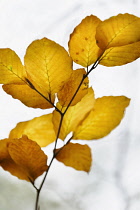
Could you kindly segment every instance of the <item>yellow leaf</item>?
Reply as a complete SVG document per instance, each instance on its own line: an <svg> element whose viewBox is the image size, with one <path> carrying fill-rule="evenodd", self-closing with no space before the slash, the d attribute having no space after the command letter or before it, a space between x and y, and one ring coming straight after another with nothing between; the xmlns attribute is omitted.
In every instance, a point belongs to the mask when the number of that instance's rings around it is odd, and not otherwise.
<svg viewBox="0 0 140 210"><path fill-rule="evenodd" d="M107 49L111 47L117 47L126 45L134 43L140 41L140 18L130 14L125 13L127 14L120 14L116 16L114 16L100 23L97 28L96 37L95 35L97 42L98 46L102 49Z"/></svg>
<svg viewBox="0 0 140 210"><path fill-rule="evenodd" d="M88 91L88 93L82 98L80 102L79 102L75 105L74 106L70 106L64 116L60 132L59 138L63 140L65 139L68 134L72 131L76 131L75 130L79 124L91 110L92 109L93 109L95 99L94 98L94 92L92 88L89 88ZM60 122L60 118L61 118L59 113L55 110L53 113L53 119L54 127L57 134L58 130ZM65 111L66 107L62 107L58 102L57 107L57 108L63 112Z"/></svg>
<svg viewBox="0 0 140 210"><path fill-rule="evenodd" d="M25 56L25 67L27 72L28 78L38 91L40 91L43 95L47 93L50 95L52 95L60 90L63 85L69 78L72 72L72 61L66 50L58 44L46 38L44 38L40 40L36 40L31 43L27 49Z"/></svg>
<svg viewBox="0 0 140 210"><path fill-rule="evenodd" d="M82 122L81 125L78 126L74 133L73 138L74 139L80 139L89 140L98 139L103 137L110 133L121 121L123 117L125 109L129 104L130 99L124 96L118 96L112 97L114 96L110 96L108 97L104 97L96 99L94 108L89 114Z"/></svg>
<svg viewBox="0 0 140 210"><path fill-rule="evenodd" d="M106 50L101 58L100 64L102 65L111 67L112 66L118 66L126 64L131 62L135 60L140 57L140 42L137 42L135 43L123 46L117 47L112 47Z"/></svg>
<svg viewBox="0 0 140 210"><path fill-rule="evenodd" d="M38 117L35 118L29 121L22 122L18 123L16 127L10 131L9 138L14 139L14 138L18 138L22 137L23 134L29 136L27 137L37 142L40 147L44 147L53 142L54 142L56 137L55 132L53 127L52 118L52 113Z"/></svg>
<svg viewBox="0 0 140 210"><path fill-rule="evenodd" d="M10 49L6 48L7 49L0 49L0 83L2 84L19 83L20 81L20 84L26 75L22 64L20 59L14 51Z"/></svg>
<svg viewBox="0 0 140 210"><path fill-rule="evenodd" d="M70 143L66 145L61 149L61 151L56 155L56 159L61 162L68 166L72 167L77 170L88 172L90 171L91 164L92 162L91 151L88 145L83 145L76 143L77 144ZM60 148L55 150L56 154L58 152Z"/></svg>
<svg viewBox="0 0 140 210"><path fill-rule="evenodd" d="M37 144L37 143L29 139L25 136L21 137L23 138L17 139L5 139L0 141L0 165L4 170L9 171L12 175L16 176L20 179L33 182L39 176L45 171L47 170L48 166L46 165L47 159L47 157Z"/></svg>
<svg viewBox="0 0 140 210"><path fill-rule="evenodd" d="M72 34L70 35L69 48L70 56L72 57L73 61L85 67L89 66L95 62L99 57L102 52L102 50L97 46L95 36L96 32L96 28L101 21L100 19L95 16L91 15L92 16L88 16L84 19L82 21L74 30Z"/></svg>
<svg viewBox="0 0 140 210"><path fill-rule="evenodd" d="M70 79L66 82L62 88L58 93L58 96L59 102L62 106L67 106L71 100L77 89L79 85L82 80L84 74L86 74L86 71L83 69L77 69L72 72ZM71 104L72 105L74 105L81 100L84 95L88 92L88 87L89 81L86 77L74 99Z"/></svg>
<svg viewBox="0 0 140 210"><path fill-rule="evenodd" d="M8 94L12 95L12 97L19 100L24 104L29 107L45 109L54 107L48 102L48 101L41 96L34 90L27 85L26 83L24 84L20 83L22 84L10 84L4 85L2 86L5 92ZM54 103L54 94L51 99L51 102ZM46 94L46 98L49 98L49 96L50 95Z"/></svg>

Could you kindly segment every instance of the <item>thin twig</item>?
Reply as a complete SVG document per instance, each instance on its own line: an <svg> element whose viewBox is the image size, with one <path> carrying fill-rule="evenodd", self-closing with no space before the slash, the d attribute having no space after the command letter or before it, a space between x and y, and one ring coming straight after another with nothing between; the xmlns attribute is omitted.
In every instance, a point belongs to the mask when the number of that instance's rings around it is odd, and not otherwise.
<svg viewBox="0 0 140 210"><path fill-rule="evenodd" d="M39 188L38 187L36 201L35 210L38 210L38 205L40 192L43 186L45 181L50 168L52 164L55 157L56 157L54 153L53 152L53 156L46 171L46 172L42 181ZM58 130L55 142L54 151L56 149L57 143L59 136L62 124L64 114L63 116L61 113L61 117Z"/></svg>
<svg viewBox="0 0 140 210"><path fill-rule="evenodd" d="M56 149L57 143L61 129L62 124L64 115L65 114L61 113L61 116L59 125L56 138L55 142L54 151Z"/></svg>
<svg viewBox="0 0 140 210"><path fill-rule="evenodd" d="M68 105L63 113L51 102L51 103L55 108L57 112L58 111L60 115L61 116L59 125L57 133L55 142L53 155L51 160L49 164L43 179L41 183L39 188L38 189L36 188L37 189L37 193L36 200L35 210L39 210L39 209L38 205L39 201L40 192L43 186L49 171L54 159L55 159L58 154L59 153L60 153L67 144L71 141L73 136L67 141L67 143L56 152L55 152L57 145L58 140L60 133L62 125L63 119L66 113L74 99L78 92L82 84L85 79L93 69L95 69L99 63L99 62L100 57L93 65L89 71L88 72L88 67L87 69L87 73L83 75L83 77L73 96L70 101ZM45 97L33 86L34 87L33 89L37 92L44 98L49 102L47 98Z"/></svg>
<svg viewBox="0 0 140 210"><path fill-rule="evenodd" d="M35 210L38 210L39 208L38 204L39 200L40 190L39 189L37 190L36 201L35 206Z"/></svg>
<svg viewBox="0 0 140 210"><path fill-rule="evenodd" d="M55 159L56 157L58 154L58 152L59 154L61 150L62 152L62 150L65 146L69 144L73 137L73 135L66 143L63 147L59 148L57 152L56 153L54 149L54 155Z"/></svg>
<svg viewBox="0 0 140 210"><path fill-rule="evenodd" d="M87 76L87 74L84 74L82 79L77 89L69 103L65 110L63 114L65 115L68 109L73 101L79 90L83 82Z"/></svg>
<svg viewBox="0 0 140 210"><path fill-rule="evenodd" d="M55 105L51 100L51 96L49 93L49 99L43 95L40 91L38 91L32 83L26 78L25 79L27 83L26 83L28 86L34 90L41 96L46 100L47 100L47 102L51 104L55 109L57 111L60 113L62 112L55 106Z"/></svg>

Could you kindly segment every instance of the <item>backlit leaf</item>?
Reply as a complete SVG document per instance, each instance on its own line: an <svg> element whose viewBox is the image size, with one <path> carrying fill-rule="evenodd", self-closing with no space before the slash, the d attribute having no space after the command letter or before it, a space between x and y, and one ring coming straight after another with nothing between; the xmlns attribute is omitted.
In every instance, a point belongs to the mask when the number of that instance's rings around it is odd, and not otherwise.
<svg viewBox="0 0 140 210"><path fill-rule="evenodd" d="M29 136L27 137L37 142L40 147L44 147L53 142L54 142L56 137L54 127L53 129L52 117L52 113L38 117L35 118L29 121L22 122L18 123L16 127L10 131L9 138L14 139L14 138L18 138L22 137L23 134Z"/></svg>
<svg viewBox="0 0 140 210"><path fill-rule="evenodd" d="M104 50L105 49L107 49L111 47L117 47L126 45L134 43L140 41L140 18L130 14L125 13L127 14L120 14L116 16L114 16L100 23L97 28L96 37L97 43L100 48Z"/></svg>
<svg viewBox="0 0 140 210"><path fill-rule="evenodd" d="M5 92L8 94L12 95L12 97L19 100L24 104L29 107L45 109L54 107L48 102L48 101L41 96L34 90L31 88L25 83L21 83L19 84L10 84L4 85L2 86ZM52 96L51 101L53 104L54 102L54 96ZM48 96L50 95L46 94L47 99L50 97Z"/></svg>
<svg viewBox="0 0 140 210"><path fill-rule="evenodd" d="M0 49L0 83L3 84L17 83L21 83L24 78L26 75L22 64L20 59L14 51L8 48L4 49Z"/></svg>
<svg viewBox="0 0 140 210"><path fill-rule="evenodd" d="M66 82L62 88L58 93L58 95L59 103L63 106L67 106L71 100L77 89L82 79L84 74L86 74L86 71L83 69L77 69L72 72L70 79ZM86 77L79 90L76 96L72 102L71 105L74 105L81 100L84 95L88 92L88 85L89 81L87 77Z"/></svg>
<svg viewBox="0 0 140 210"><path fill-rule="evenodd" d="M72 57L73 61L85 67L89 66L95 62L100 55L102 51L97 45L96 42L95 36L96 32L96 28L101 21L100 19L95 16L91 15L92 16L88 16L84 19L82 21L74 30L72 34L70 35L69 48L70 56Z"/></svg>
<svg viewBox="0 0 140 210"><path fill-rule="evenodd" d="M129 104L130 99L124 96L118 96L112 97L114 96L107 96L109 97L104 97L96 99L94 108L77 128L74 133L73 138L74 139L82 139L89 140L98 139L103 137L110 133L121 121L123 117L125 109Z"/></svg>
<svg viewBox="0 0 140 210"><path fill-rule="evenodd" d="M40 40L36 40L31 43L27 49L25 57L25 67L27 72L28 78L30 81L35 87L35 88L43 94L47 93L51 95L58 92L66 81L68 80L72 72L72 61L66 50L61 46L53 41L50 40L46 38L44 38Z"/></svg>
<svg viewBox="0 0 140 210"><path fill-rule="evenodd" d="M88 172L90 171L91 164L92 162L91 151L88 145L83 145L76 143L77 144L70 143L66 145L65 145L61 151L56 155L56 159L61 162L68 166L72 167L77 170ZM57 153L59 150L60 149L56 149L55 152Z"/></svg>
<svg viewBox="0 0 140 210"><path fill-rule="evenodd" d="M47 157L37 144L37 143L29 139L25 136L21 137L23 138L17 139L5 139L0 141L0 165L4 170L9 171L12 175L16 176L20 179L33 182L39 176L45 171L47 170L48 166L46 165L47 159Z"/></svg>
<svg viewBox="0 0 140 210"><path fill-rule="evenodd" d="M75 105L74 106L70 106L64 116L60 132L59 138L63 140L66 138L66 137L71 131L75 131L80 122L83 120L88 113L89 112L93 109L95 99L94 98L94 92L92 88L89 88L88 91L88 93L82 98L80 102L79 102ZM60 122L60 118L61 118L59 113L55 110L53 113L53 119L54 127L57 134L58 131L59 124ZM65 111L66 107L62 107L58 102L57 107L57 108L63 112Z"/></svg>
<svg viewBox="0 0 140 210"><path fill-rule="evenodd" d="M102 57L101 58L100 64L102 65L111 67L112 66L118 66L126 64L131 62L135 60L140 57L140 42L137 42L135 43L123 46L117 47L112 47L106 50Z"/></svg>

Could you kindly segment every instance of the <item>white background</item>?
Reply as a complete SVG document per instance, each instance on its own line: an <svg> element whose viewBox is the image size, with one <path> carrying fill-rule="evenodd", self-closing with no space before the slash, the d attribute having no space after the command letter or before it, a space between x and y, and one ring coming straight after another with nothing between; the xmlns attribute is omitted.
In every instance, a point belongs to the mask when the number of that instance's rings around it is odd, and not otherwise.
<svg viewBox="0 0 140 210"><path fill-rule="evenodd" d="M78 172L71 168L65 167L61 163L55 162L51 169L46 183L41 194L41 210L135 210L140 210L140 131L139 127L140 123L140 87L139 83L140 77L140 59L130 64L123 66L110 68L99 66L90 76L91 83L95 91L96 97L107 95L124 95L131 98L131 104L127 110L125 117L119 127L113 131L110 135L100 140L87 142L92 147L93 157L93 164L91 172L87 174L84 172ZM0 48L10 48L16 51L22 61L27 47L35 39L46 37L55 41L62 45L67 49L67 43L69 39L69 35L73 30L76 25L80 23L82 19L88 15L92 14L97 16L102 20L121 13L129 13L140 17L140 1L138 0L80 0L22 0L0 0ZM6 172L0 169L0 210L13 210L17 209L24 210L34 210L35 192L30 183L20 180ZM46 111L26 107L19 101L6 94L0 86L0 139L7 138L9 132L18 122L28 120L46 113Z"/></svg>

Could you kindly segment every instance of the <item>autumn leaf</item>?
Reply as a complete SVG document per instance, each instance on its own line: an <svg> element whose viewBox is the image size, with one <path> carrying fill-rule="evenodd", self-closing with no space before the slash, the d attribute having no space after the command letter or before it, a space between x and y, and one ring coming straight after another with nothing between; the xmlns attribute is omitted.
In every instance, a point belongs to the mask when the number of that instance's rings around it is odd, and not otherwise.
<svg viewBox="0 0 140 210"><path fill-rule="evenodd" d="M70 106L64 116L63 121L61 127L59 138L63 140L65 139L68 134L72 131L75 131L80 122L83 120L88 113L89 112L93 109L94 103L95 101L94 96L94 92L92 88L89 88L88 91L88 93L82 98L80 102L79 102L75 105L74 106ZM53 118L54 128L57 134L59 126L61 117L59 113L55 110L53 113ZM66 109L66 107L62 107L59 102L58 104L57 102L57 108L63 113Z"/></svg>
<svg viewBox="0 0 140 210"><path fill-rule="evenodd" d="M77 69L72 72L70 79L66 82L62 88L58 93L58 98L59 102L62 106L67 106L70 102L77 89L83 78L83 75L87 74L85 73L87 72L83 69ZM88 91L88 87L89 81L87 77L86 77L81 85L79 90L71 104L72 105L74 105L80 101Z"/></svg>
<svg viewBox="0 0 140 210"><path fill-rule="evenodd" d="M101 21L100 19L95 16L91 15L92 16L88 16L84 19L82 21L74 30L70 37L69 44L68 42L70 55L72 57L73 61L83 66L84 67L90 66L92 64L98 59L102 52L102 50L97 46L95 36L96 32L96 28Z"/></svg>
<svg viewBox="0 0 140 210"><path fill-rule="evenodd" d="M51 108L53 107L51 103L49 102L33 89L25 83L22 83L18 84L11 84L3 85L2 87L4 91L8 94L12 95L12 97L19 100L25 105L29 107L35 108L39 108L44 109ZM51 102L54 103L55 98L53 94L51 97ZM45 96L48 100L49 98L49 96L46 92Z"/></svg>
<svg viewBox="0 0 140 210"><path fill-rule="evenodd" d="M43 172L47 170L48 166L46 165L47 159L47 157L37 144L37 143L29 139L25 136L21 137L23 138L17 139L5 139L0 141L0 165L4 170L8 171L13 175L19 178L27 181L31 181L33 183L37 177L41 175Z"/></svg>
<svg viewBox="0 0 140 210"><path fill-rule="evenodd" d="M63 163L67 166L73 167L74 169L82 171L89 172L91 167L92 159L91 155L91 151L88 145L83 145L76 143L77 144L71 143L69 143L63 147L59 153L60 148L55 150L56 155L57 154L56 157L57 160ZM58 152L58 155L57 153Z"/></svg>
<svg viewBox="0 0 140 210"><path fill-rule="evenodd" d="M73 135L73 139L80 139L89 140L98 139L103 137L109 134L121 121L124 115L125 108L129 105L130 99L124 96L106 96L108 97L104 97L96 99L95 103L94 108L87 116L77 128L75 131Z"/></svg>
<svg viewBox="0 0 140 210"><path fill-rule="evenodd" d="M98 46L103 50L107 49L111 47L116 47L128 45L136 42L140 41L140 18L130 14L125 13L127 14L120 14L116 16L111 17L108 19L100 23L97 28L96 34L96 38Z"/></svg>
<svg viewBox="0 0 140 210"><path fill-rule="evenodd" d="M131 62L135 60L140 57L140 18L137 17L133 15L127 14L120 14L116 16L114 16L104 21L98 25L96 35L97 43L100 48L105 51L101 57L100 60L100 64L106 66L118 66L126 64Z"/></svg>
<svg viewBox="0 0 140 210"><path fill-rule="evenodd" d="M23 81L26 75L25 71L20 59L14 51L8 48L4 49L0 49L0 83L3 84L20 83L24 83L24 81Z"/></svg>
<svg viewBox="0 0 140 210"><path fill-rule="evenodd" d="M3 88L6 93L12 95L14 99L15 98L19 100L24 104L27 106L35 108L39 108L43 109L50 108L54 107L51 104L34 90L33 90L27 82L26 80L27 76L24 68L22 64L20 59L14 51L10 49L0 49L0 83L3 84ZM48 100L50 96L49 97L48 93L45 93L44 95ZM53 104L54 100L54 95L52 95L51 97L51 101Z"/></svg>
<svg viewBox="0 0 140 210"><path fill-rule="evenodd" d="M106 66L110 67L113 66L118 66L126 64L132 62L138 58L140 57L140 42L136 42L136 43L131 44L119 47L112 47L106 50L102 57L101 58L100 64Z"/></svg>
<svg viewBox="0 0 140 210"><path fill-rule="evenodd" d="M55 141L56 137L56 136L52 121L52 113L49 114L34 118L34 119L27 121L18 123L16 127L10 131L9 138L11 139L18 138L22 137L23 134L28 136L28 138L33 140L37 142L40 147L44 147L51 143Z"/></svg>
<svg viewBox="0 0 140 210"><path fill-rule="evenodd" d="M46 38L44 38L40 40L36 40L31 43L27 49L24 60L25 64L25 66L29 81L34 85L36 89L44 95L45 94L53 95L53 94L58 92L66 81L68 80L72 72L72 61L66 50L61 46L53 41L50 40Z"/></svg>

